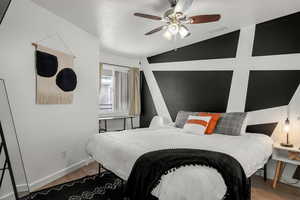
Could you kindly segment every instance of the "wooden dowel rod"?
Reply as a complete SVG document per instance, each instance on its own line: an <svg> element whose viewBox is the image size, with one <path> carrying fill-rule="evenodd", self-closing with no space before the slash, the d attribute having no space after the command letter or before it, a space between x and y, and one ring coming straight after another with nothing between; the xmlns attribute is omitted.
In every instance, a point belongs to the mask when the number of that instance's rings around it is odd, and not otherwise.
<svg viewBox="0 0 300 200"><path fill-rule="evenodd" d="M33 46L37 48L38 46L38 44L36 43L32 43Z"/></svg>
<svg viewBox="0 0 300 200"><path fill-rule="evenodd" d="M38 44L36 43L32 43L32 47L33 45L36 49L38 46ZM74 59L75 58L77 57L73 55Z"/></svg>

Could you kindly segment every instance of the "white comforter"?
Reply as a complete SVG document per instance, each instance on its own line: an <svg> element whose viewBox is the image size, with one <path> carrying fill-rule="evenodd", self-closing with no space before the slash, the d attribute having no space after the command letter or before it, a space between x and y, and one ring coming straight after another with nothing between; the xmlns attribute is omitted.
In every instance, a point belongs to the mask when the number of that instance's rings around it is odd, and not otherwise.
<svg viewBox="0 0 300 200"><path fill-rule="evenodd" d="M225 153L232 156L239 161L248 177L252 175L266 163L272 152L272 141L269 137L259 134L246 134L242 136L230 136L217 134L201 136L184 133L182 129L174 128L168 128L154 129L148 128L146 129L139 129L120 132L115 132L103 134L99 134L90 139L87 148L88 153L97 161L113 172L117 175L125 180L130 176L131 169L138 158L145 153L152 151L173 148L183 148L202 149ZM162 200L218 200L222 199L226 192L226 186L220 174L214 169L202 166L190 166L183 167L173 172L163 176L161 182L152 192L152 194Z"/></svg>

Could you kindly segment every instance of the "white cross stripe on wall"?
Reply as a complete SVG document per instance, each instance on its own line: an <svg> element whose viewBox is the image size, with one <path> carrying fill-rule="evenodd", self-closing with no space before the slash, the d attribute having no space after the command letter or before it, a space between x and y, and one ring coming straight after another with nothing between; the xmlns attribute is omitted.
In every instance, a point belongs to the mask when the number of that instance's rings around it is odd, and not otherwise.
<svg viewBox="0 0 300 200"><path fill-rule="evenodd" d="M143 70L145 77L146 81L147 81L150 92L156 109L158 115L164 117L167 121L171 122L172 121L171 116L169 112L163 97L159 87L153 73L153 70L149 67L144 67ZM142 67L145 66L149 66L149 64L146 58L142 61Z"/></svg>
<svg viewBox="0 0 300 200"><path fill-rule="evenodd" d="M248 59L251 57L254 40L255 30L255 26L250 26L240 30L240 34L235 63L236 69L234 70L231 87L228 104L227 108L227 112L235 112L244 111L245 107L247 92L248 83L249 77L249 70L250 66L248 64Z"/></svg>

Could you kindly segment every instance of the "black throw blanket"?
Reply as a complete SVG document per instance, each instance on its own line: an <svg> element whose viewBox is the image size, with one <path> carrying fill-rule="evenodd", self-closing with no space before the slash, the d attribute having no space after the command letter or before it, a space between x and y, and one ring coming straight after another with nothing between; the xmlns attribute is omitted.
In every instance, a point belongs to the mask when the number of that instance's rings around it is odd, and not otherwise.
<svg viewBox="0 0 300 200"><path fill-rule="evenodd" d="M251 188L250 179L248 180L240 163L232 157L226 154L204 150L190 149L169 149L167 150L161 150L147 153L143 155L138 159L133 167L125 188L125 196L133 200L143 200L154 199L150 192L160 183L161 176L184 166L195 165L212 167L218 171L222 176L227 187L227 192L224 198L226 200L250 200L251 192Z"/></svg>

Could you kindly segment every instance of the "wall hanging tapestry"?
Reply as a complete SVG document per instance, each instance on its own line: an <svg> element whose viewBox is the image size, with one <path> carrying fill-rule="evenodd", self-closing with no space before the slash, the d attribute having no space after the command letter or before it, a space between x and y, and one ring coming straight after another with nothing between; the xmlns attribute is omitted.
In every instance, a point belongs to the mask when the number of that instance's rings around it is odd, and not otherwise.
<svg viewBox="0 0 300 200"><path fill-rule="evenodd" d="M36 48L36 104L72 104L73 100L73 92L76 88L77 84L77 78L76 74L73 70L74 62L74 55L69 55L60 51L54 50L38 44L33 44Z"/></svg>

